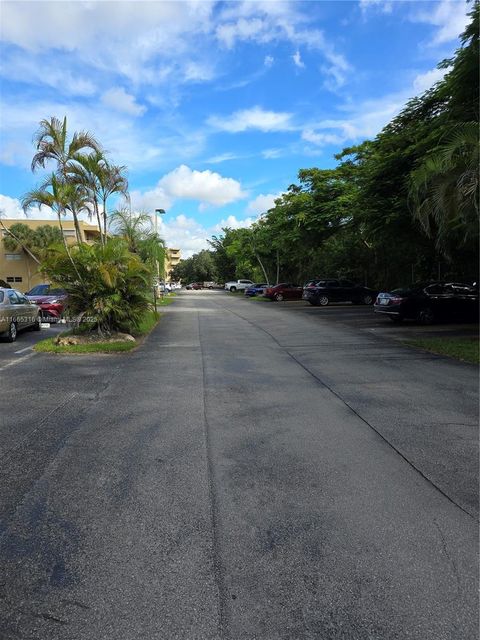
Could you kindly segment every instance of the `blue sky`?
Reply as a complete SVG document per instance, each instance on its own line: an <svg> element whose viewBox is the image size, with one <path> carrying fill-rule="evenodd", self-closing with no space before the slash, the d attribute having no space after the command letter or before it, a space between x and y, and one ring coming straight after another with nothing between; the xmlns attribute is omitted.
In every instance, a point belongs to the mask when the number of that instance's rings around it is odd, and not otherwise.
<svg viewBox="0 0 480 640"><path fill-rule="evenodd" d="M385 1L381 0L284 2L267 1L213 2L206 0L164 2L92 1L2 1L0 29L0 209L5 217L23 217L18 199L41 179L30 172L33 134L42 118L67 116L70 131L89 130L101 141L115 163L127 165L133 206L137 210L167 209L160 228L169 245L179 247L185 257L207 246L205 240L224 226L246 226L273 204L273 199L295 181L299 168L334 166L333 155L344 147L374 136L401 108L409 98L424 91L443 75L435 66L459 46L458 36L467 22L468 5L462 1ZM49 218L46 210L30 212L32 217Z"/></svg>

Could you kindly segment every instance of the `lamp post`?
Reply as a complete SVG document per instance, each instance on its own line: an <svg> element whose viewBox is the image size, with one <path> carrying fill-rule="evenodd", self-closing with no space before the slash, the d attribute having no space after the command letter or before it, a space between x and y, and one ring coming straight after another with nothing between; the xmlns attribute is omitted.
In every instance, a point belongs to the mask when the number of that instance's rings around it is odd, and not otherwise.
<svg viewBox="0 0 480 640"><path fill-rule="evenodd" d="M157 208L156 210L155 208L154 221L154 228L155 234L157 237L158 233L158 215L162 215L166 213L165 210L161 208ZM159 287L160 275L159 262L157 258L156 262L157 270L157 284ZM164 285L165 287L165 282Z"/></svg>

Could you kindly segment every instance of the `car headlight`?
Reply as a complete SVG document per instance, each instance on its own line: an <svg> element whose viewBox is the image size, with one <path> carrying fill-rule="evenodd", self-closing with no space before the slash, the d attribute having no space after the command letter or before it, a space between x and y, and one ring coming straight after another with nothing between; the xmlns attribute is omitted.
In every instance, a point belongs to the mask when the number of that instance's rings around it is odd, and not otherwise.
<svg viewBox="0 0 480 640"><path fill-rule="evenodd" d="M49 301L48 305L49 304L57 304L61 302L60 300L56 299Z"/></svg>

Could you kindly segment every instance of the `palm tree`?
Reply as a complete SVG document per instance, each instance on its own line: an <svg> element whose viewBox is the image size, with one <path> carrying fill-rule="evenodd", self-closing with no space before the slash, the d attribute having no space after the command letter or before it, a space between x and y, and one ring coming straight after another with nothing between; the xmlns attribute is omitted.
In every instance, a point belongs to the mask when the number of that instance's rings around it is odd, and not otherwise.
<svg viewBox="0 0 480 640"><path fill-rule="evenodd" d="M152 230L152 224L150 216L144 212L137 214L132 213L129 209L124 208L113 212L109 219L110 227L115 234L123 238L131 252L137 254L143 262L151 266L155 271L157 276L164 272L165 256L165 243L163 239Z"/></svg>
<svg viewBox="0 0 480 640"><path fill-rule="evenodd" d="M53 185L52 180L55 184L55 189L51 191L61 194L64 215L68 212L72 213L75 229L77 241L80 245L83 241L79 220L79 214L83 212L91 213L89 206L89 194L83 185L69 176L65 179L57 176L53 172L37 189L37 191L46 191Z"/></svg>
<svg viewBox="0 0 480 640"><path fill-rule="evenodd" d="M107 206L107 201L110 196L114 194L119 194L124 196L128 203L129 200L128 191L128 180L126 176L126 167L111 164L104 158L97 175L99 183L99 193L103 211L103 231L105 238L107 234L107 221L108 217Z"/></svg>
<svg viewBox="0 0 480 640"><path fill-rule="evenodd" d="M73 267L75 268L74 262L65 235L62 223L62 218L65 214L67 210L72 210L72 185L59 178L53 172L47 182L51 192L44 188L36 188L26 193L21 200L22 207L25 213L33 206L50 208L57 216L64 246L65 251Z"/></svg>
<svg viewBox="0 0 480 640"><path fill-rule="evenodd" d="M461 244L478 238L479 208L478 194L479 184L478 168L479 164L479 149L478 124L474 121L455 126L443 145L439 147L411 174L410 185L410 199L414 215L420 222L428 235L436 234L437 247L447 256L452 238L458 238Z"/></svg>
<svg viewBox="0 0 480 640"><path fill-rule="evenodd" d="M45 119L40 122L40 126L33 138L37 151L32 160L31 167L33 173L39 167L45 168L45 164L51 160L55 161L57 165L57 174L61 176L65 177L66 171L68 164L74 156L82 150L89 148L95 151L100 151L100 145L90 133L86 132L75 132L71 140L68 140L67 129L67 119L65 115L63 122L55 117L51 117L50 120Z"/></svg>
<svg viewBox="0 0 480 640"><path fill-rule="evenodd" d="M106 238L104 234L102 222L101 222L99 205L101 185L100 177L104 169L105 158L101 151L97 150L89 154L76 153L72 159L74 162L69 162L68 169L69 178L83 186L87 193L91 202L93 209L93 214L95 215L100 233L101 244L105 244Z"/></svg>

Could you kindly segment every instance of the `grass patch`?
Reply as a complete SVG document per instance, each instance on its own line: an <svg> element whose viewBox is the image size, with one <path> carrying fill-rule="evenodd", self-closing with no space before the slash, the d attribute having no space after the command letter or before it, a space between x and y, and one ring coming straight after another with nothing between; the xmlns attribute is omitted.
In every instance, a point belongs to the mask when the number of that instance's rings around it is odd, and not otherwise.
<svg viewBox="0 0 480 640"><path fill-rule="evenodd" d="M137 329L134 330L130 333L136 338L136 342L97 342L89 344L67 345L59 345L54 342L56 338L50 338L40 341L34 346L34 350L38 352L49 353L84 354L89 353L118 353L130 351L139 345L142 339L151 332L159 320L161 315L152 310L145 314ZM164 298L161 305L157 303L157 306L165 306L172 303L175 298ZM61 334L62 336L74 334L73 330L69 330Z"/></svg>
<svg viewBox="0 0 480 640"><path fill-rule="evenodd" d="M132 330L131 333L135 338L139 338L148 334L155 326L160 318L160 314L155 312L153 309L145 314L137 329Z"/></svg>
<svg viewBox="0 0 480 640"><path fill-rule="evenodd" d="M260 296L256 295L258 296L253 296L249 298L249 299L253 301L266 302L271 302L271 299L263 296Z"/></svg>
<svg viewBox="0 0 480 640"><path fill-rule="evenodd" d="M412 346L418 347L437 354L444 355L474 364L479 364L479 341L478 337L469 338L461 337L459 338L427 338L412 340L406 343Z"/></svg>
<svg viewBox="0 0 480 640"><path fill-rule="evenodd" d="M48 338L48 339L41 341L34 346L34 350L38 352L59 353L79 354L92 353L107 353L124 352L129 351L137 346L137 342L125 342L100 343L72 345L58 345L54 343L55 338Z"/></svg>

